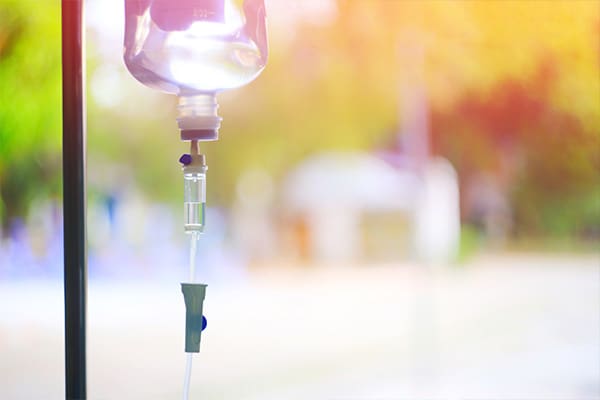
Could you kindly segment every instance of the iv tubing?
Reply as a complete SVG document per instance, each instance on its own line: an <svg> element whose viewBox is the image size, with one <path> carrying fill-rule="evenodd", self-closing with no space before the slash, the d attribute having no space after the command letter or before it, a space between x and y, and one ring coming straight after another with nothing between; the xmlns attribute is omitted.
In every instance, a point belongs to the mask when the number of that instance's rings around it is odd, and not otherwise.
<svg viewBox="0 0 600 400"><path fill-rule="evenodd" d="M186 356L186 365L184 378L183 399L184 400L188 400L189 398L190 381L191 377L192 363L192 359L193 353L187 353Z"/></svg>
<svg viewBox="0 0 600 400"><path fill-rule="evenodd" d="M191 231L190 248L189 273L189 283L195 283L195 269L196 259L197 245L199 238L199 232L193 231L192 233Z"/></svg>
<svg viewBox="0 0 600 400"><path fill-rule="evenodd" d="M199 232L192 232L190 239L190 247L189 270L189 282L194 284L195 278L195 269L196 259L197 245L199 238ZM183 394L183 400L189 400L189 393L191 376L193 356L193 353L186 353L186 363L184 379Z"/></svg>

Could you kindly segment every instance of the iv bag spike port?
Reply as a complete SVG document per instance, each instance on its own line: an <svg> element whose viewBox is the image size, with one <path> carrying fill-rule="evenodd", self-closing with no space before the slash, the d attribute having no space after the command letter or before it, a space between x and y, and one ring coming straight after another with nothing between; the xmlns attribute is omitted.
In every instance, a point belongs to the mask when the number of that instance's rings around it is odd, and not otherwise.
<svg viewBox="0 0 600 400"><path fill-rule="evenodd" d="M195 155L199 154L199 149L198 140L191 140L190 143L190 153Z"/></svg>

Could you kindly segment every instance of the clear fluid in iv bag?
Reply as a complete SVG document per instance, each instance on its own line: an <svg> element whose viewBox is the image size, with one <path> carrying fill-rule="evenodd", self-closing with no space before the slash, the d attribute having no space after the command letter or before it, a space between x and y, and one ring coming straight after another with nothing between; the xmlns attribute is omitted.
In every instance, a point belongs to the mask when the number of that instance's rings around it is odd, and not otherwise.
<svg viewBox="0 0 600 400"><path fill-rule="evenodd" d="M257 77L266 64L267 50L264 4L262 0L245 0L243 10L238 10L230 0L125 0L126 8L125 49L124 59L129 70L138 81L150 87L182 96L204 93L212 93L245 85Z"/></svg>

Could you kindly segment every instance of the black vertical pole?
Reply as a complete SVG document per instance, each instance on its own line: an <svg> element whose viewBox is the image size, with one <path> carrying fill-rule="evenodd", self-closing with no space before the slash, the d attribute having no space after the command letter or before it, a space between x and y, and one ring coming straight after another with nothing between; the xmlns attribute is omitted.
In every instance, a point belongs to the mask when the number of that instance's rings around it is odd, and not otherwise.
<svg viewBox="0 0 600 400"><path fill-rule="evenodd" d="M63 202L64 224L64 284L65 306L65 362L66 400L86 400L86 292L87 288L86 241L86 173L85 156L86 144L85 121L85 84L83 0L62 0L62 78L63 100Z"/></svg>

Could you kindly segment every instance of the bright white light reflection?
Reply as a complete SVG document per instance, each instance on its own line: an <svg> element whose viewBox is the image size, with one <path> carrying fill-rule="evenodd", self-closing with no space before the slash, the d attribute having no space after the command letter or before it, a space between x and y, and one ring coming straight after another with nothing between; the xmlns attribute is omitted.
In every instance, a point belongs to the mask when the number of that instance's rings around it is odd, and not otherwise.
<svg viewBox="0 0 600 400"><path fill-rule="evenodd" d="M116 62L121 62L122 56L123 37L125 16L124 18L124 0L86 0L86 26L94 33L87 38L94 42L94 50L98 49L105 61Z"/></svg>
<svg viewBox="0 0 600 400"><path fill-rule="evenodd" d="M133 54L137 56L142 50L144 44L150 32L151 23L151 19L149 9L141 16L137 16L137 23L141 28L136 30L135 44L135 48L133 50Z"/></svg>
<svg viewBox="0 0 600 400"><path fill-rule="evenodd" d="M90 84L91 94L95 102L102 107L111 108L119 106L123 100L122 79L115 65L111 64L104 64L96 69L92 75Z"/></svg>
<svg viewBox="0 0 600 400"><path fill-rule="evenodd" d="M166 48L172 48L173 56L169 66L170 72L175 80L193 87L209 91L237 86L236 74L230 71L231 64L228 60L227 54L231 53L234 47L239 47L238 53L245 54L243 47L248 46L253 47L250 43L225 43L222 39L228 37L233 39L242 28L245 20L230 1L225 1L225 23L219 23L208 21L196 21L185 31L169 33L165 44ZM242 60L237 60L243 65ZM257 51L254 47L252 50Z"/></svg>

